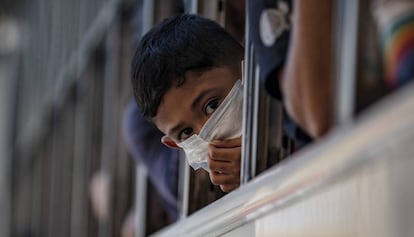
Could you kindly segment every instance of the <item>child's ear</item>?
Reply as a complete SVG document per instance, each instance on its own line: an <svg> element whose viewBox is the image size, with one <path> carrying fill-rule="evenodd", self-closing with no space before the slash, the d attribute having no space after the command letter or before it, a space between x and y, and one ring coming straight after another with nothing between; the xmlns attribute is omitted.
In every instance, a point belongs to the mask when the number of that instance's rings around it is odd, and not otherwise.
<svg viewBox="0 0 414 237"><path fill-rule="evenodd" d="M170 148L177 149L181 149L179 150L183 149L179 147L173 139L167 136L163 136L161 139L161 142L165 145Z"/></svg>

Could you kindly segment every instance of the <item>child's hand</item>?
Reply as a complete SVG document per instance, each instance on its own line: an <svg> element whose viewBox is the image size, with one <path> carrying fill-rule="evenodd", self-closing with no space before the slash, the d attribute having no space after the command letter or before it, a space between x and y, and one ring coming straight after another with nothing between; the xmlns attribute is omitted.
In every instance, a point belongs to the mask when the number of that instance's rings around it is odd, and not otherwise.
<svg viewBox="0 0 414 237"><path fill-rule="evenodd" d="M210 170L211 170L210 175L211 182L215 185L220 185L221 190L225 192L229 192L239 187L240 183L240 172L241 150L241 137L233 139L227 140L215 140L210 143L209 148L209 160L208 162Z"/></svg>

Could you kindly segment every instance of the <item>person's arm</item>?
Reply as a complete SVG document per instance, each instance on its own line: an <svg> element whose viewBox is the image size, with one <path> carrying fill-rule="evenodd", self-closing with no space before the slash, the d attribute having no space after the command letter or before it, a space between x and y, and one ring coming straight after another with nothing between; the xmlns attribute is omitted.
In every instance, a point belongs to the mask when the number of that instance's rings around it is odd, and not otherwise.
<svg viewBox="0 0 414 237"><path fill-rule="evenodd" d="M295 1L293 20L293 26L289 51L287 61L284 70L281 74L280 86L284 97L284 102L289 115L306 131L313 137L317 138L323 135L330 127L332 123L332 57L332 33L333 5L331 0L316 0L314 1L302 0Z"/></svg>

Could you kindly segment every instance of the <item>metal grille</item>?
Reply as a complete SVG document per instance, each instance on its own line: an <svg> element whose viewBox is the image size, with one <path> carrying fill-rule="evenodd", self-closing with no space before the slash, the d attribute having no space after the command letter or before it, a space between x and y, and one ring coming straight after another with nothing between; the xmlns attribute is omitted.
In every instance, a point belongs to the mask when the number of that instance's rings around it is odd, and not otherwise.
<svg viewBox="0 0 414 237"><path fill-rule="evenodd" d="M10 68L17 68L16 73L8 73L0 67L0 76L8 76L3 89L9 88L11 97L10 106L14 111L1 106L0 113L10 113L9 123L5 125L13 132L5 137L11 150L1 158L1 162L10 169L10 174L0 178L0 188L7 194L7 187L10 187L10 196L3 195L1 200L12 208L0 216L5 228L0 236L75 236L119 236L122 222L132 202L133 169L125 148L121 142L120 125L122 110L130 94L129 87L129 69L121 65L128 64L130 57L130 31L128 27L129 17L127 9L132 8L132 1L109 0L68 1L60 0L37 0L18 3L9 16L16 20L20 35L20 46L15 54L18 60L9 60ZM100 216L91 203L91 184L93 180L103 183L106 214ZM0 146L0 152L7 151ZM0 129L4 129L2 121ZM17 83L16 89L12 83Z"/></svg>

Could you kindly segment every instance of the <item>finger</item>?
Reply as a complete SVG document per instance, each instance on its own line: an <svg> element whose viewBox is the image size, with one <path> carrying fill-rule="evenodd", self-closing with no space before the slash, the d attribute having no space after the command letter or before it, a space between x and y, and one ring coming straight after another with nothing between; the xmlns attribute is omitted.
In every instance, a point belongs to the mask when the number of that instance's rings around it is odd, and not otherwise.
<svg viewBox="0 0 414 237"><path fill-rule="evenodd" d="M237 184L221 185L220 184L220 188L222 191L227 193L232 191L239 187L240 185L239 183Z"/></svg>
<svg viewBox="0 0 414 237"><path fill-rule="evenodd" d="M240 183L240 177L234 175L221 173L211 172L210 174L210 178L211 182L215 185L235 185Z"/></svg>
<svg viewBox="0 0 414 237"><path fill-rule="evenodd" d="M227 174L239 175L240 173L240 163L238 162L225 162L209 159L208 165L210 170L215 172Z"/></svg>
<svg viewBox="0 0 414 237"><path fill-rule="evenodd" d="M210 144L218 148L230 148L241 147L241 138L243 137L238 137L238 138L223 140L214 140L210 142Z"/></svg>
<svg viewBox="0 0 414 237"><path fill-rule="evenodd" d="M229 162L238 162L239 164L241 157L241 147L231 148L219 148L212 146L214 145L209 145L208 150L208 155L210 159L218 161Z"/></svg>

